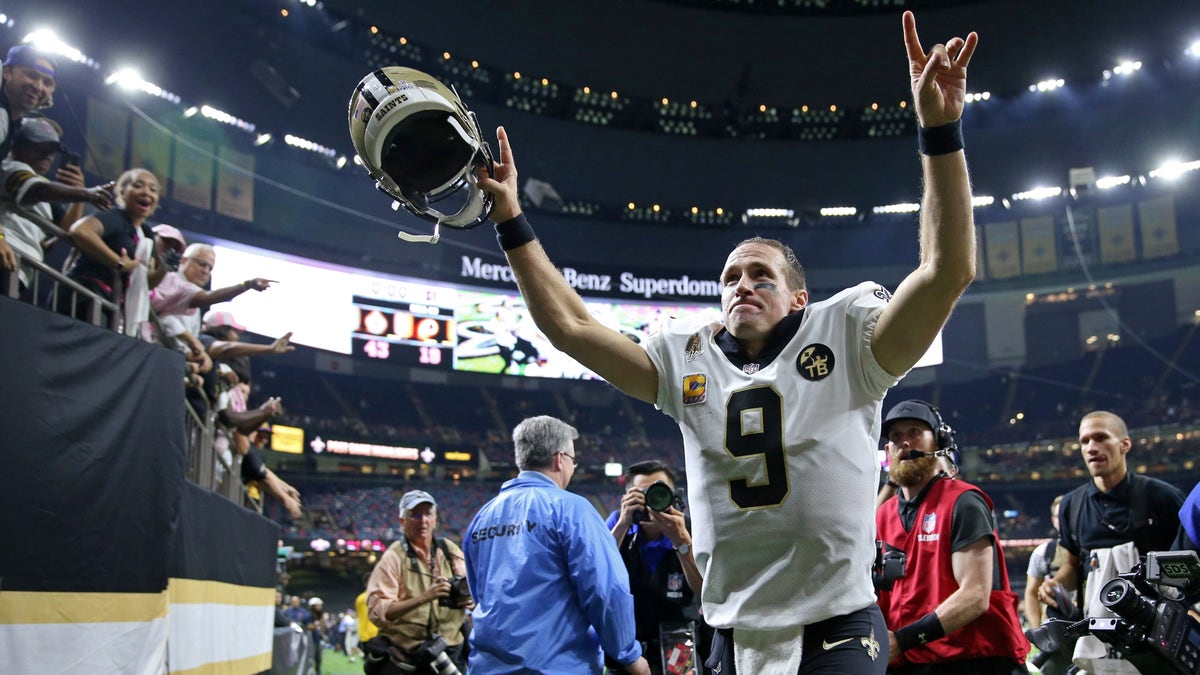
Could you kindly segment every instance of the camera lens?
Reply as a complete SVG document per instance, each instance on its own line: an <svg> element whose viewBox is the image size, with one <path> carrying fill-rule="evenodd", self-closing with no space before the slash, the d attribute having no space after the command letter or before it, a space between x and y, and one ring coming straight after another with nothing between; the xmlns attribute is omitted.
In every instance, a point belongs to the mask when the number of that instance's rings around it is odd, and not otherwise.
<svg viewBox="0 0 1200 675"><path fill-rule="evenodd" d="M668 485L662 481L657 481L644 490L645 500L646 505L651 509L662 512L670 508L674 500L675 494Z"/></svg>
<svg viewBox="0 0 1200 675"><path fill-rule="evenodd" d="M1100 596L1101 603L1107 608L1132 624L1138 626L1148 627L1154 624L1156 612L1154 604L1140 594L1134 586L1126 580L1120 578L1111 580L1101 589Z"/></svg>

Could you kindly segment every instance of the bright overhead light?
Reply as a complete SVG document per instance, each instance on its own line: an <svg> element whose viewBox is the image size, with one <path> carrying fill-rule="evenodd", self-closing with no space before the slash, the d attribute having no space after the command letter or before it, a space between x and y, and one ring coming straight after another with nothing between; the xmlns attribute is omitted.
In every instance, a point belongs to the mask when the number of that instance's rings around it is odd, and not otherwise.
<svg viewBox="0 0 1200 675"><path fill-rule="evenodd" d="M771 218L775 217L782 218L789 218L794 217L794 211L791 209L775 208L750 208L744 213L748 217L756 217Z"/></svg>
<svg viewBox="0 0 1200 675"><path fill-rule="evenodd" d="M982 92L968 93L965 99L967 103L985 101L990 100L991 96L990 92L986 91Z"/></svg>
<svg viewBox="0 0 1200 675"><path fill-rule="evenodd" d="M1185 52L1186 53L1194 57L1200 58L1200 41L1194 41Z"/></svg>
<svg viewBox="0 0 1200 675"><path fill-rule="evenodd" d="M983 207L992 205L995 201L994 197L986 195L978 195L972 197L972 207Z"/></svg>
<svg viewBox="0 0 1200 675"><path fill-rule="evenodd" d="M1101 190L1108 189L1123 185L1128 185L1131 181L1131 176L1127 175L1123 175L1119 176L1108 176L1097 178L1095 182L1096 187Z"/></svg>
<svg viewBox="0 0 1200 675"><path fill-rule="evenodd" d="M332 158L338 155L336 151L312 141L294 135L288 134L284 138L285 142L291 146L310 151Z"/></svg>
<svg viewBox="0 0 1200 675"><path fill-rule="evenodd" d="M820 209L820 215L825 216L853 216L857 214L857 210L856 207L850 206L841 206L837 207L824 207Z"/></svg>
<svg viewBox="0 0 1200 675"><path fill-rule="evenodd" d="M1065 86L1065 80L1058 78L1051 78L1029 86L1029 91L1034 92L1049 92L1062 87Z"/></svg>
<svg viewBox="0 0 1200 675"><path fill-rule="evenodd" d="M1014 200L1039 200L1062 195L1062 187L1041 187L1032 189L1028 191L1017 193L1012 196Z"/></svg>
<svg viewBox="0 0 1200 675"><path fill-rule="evenodd" d="M1142 65L1142 61L1131 61L1127 60L1121 62L1116 66L1110 70L1107 69L1103 71L1103 79L1107 80L1114 76L1129 76L1134 72L1141 69Z"/></svg>
<svg viewBox="0 0 1200 675"><path fill-rule="evenodd" d="M38 29L24 36L23 43L30 44L39 50L63 56L75 62L87 64L90 59L83 54L80 50L66 43L52 31L47 29Z"/></svg>
<svg viewBox="0 0 1200 675"><path fill-rule="evenodd" d="M131 68L123 68L111 74L104 82L109 85L115 85L122 89L130 91L137 90L158 97L176 104L180 103L180 97L158 86L143 79L137 71Z"/></svg>
<svg viewBox="0 0 1200 675"><path fill-rule="evenodd" d="M1200 169L1200 161L1195 161L1184 163L1172 160L1165 163L1149 173L1151 178L1160 178L1170 180L1176 179L1184 173Z"/></svg>
<svg viewBox="0 0 1200 675"><path fill-rule="evenodd" d="M887 214L910 213L918 212L920 209L920 203L898 203L887 205L873 207L872 212L875 214Z"/></svg>
<svg viewBox="0 0 1200 675"><path fill-rule="evenodd" d="M256 136L254 143L255 146L260 146L264 145L272 140L272 134L268 133L261 133Z"/></svg>
<svg viewBox="0 0 1200 675"><path fill-rule="evenodd" d="M335 163L336 168L340 170L347 164L348 160L345 155L340 155L337 159Z"/></svg>
<svg viewBox="0 0 1200 675"><path fill-rule="evenodd" d="M250 133L254 133L256 128L254 124L247 122L228 113L207 105L200 106L200 113L205 117L232 126L236 127Z"/></svg>

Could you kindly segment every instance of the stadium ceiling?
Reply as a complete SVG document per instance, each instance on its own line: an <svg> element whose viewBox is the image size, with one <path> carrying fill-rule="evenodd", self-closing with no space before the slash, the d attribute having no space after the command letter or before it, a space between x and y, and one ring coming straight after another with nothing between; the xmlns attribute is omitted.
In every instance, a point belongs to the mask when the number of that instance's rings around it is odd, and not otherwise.
<svg viewBox="0 0 1200 675"><path fill-rule="evenodd" d="M920 11L980 3L986 0L657 0L662 3L741 13L787 15L847 15L892 14L899 10Z"/></svg>

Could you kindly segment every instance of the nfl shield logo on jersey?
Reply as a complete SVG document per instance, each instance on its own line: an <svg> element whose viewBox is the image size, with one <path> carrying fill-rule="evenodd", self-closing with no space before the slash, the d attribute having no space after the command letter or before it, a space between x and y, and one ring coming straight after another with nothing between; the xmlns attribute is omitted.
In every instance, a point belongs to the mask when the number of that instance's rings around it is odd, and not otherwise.
<svg viewBox="0 0 1200 675"><path fill-rule="evenodd" d="M936 528L937 522L936 514L931 513L924 516L922 523L922 531L927 534L933 533Z"/></svg>
<svg viewBox="0 0 1200 675"><path fill-rule="evenodd" d="M696 405L704 402L706 398L706 374L692 374L684 376L682 390L682 401L683 405Z"/></svg>

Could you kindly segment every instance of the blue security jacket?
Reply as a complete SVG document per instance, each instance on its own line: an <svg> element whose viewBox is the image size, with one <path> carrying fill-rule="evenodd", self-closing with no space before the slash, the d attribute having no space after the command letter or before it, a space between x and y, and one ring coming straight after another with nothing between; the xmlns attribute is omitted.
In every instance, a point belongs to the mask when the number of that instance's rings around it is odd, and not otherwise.
<svg viewBox="0 0 1200 675"><path fill-rule="evenodd" d="M635 639L634 612L628 577L613 538L594 507L585 498L562 489L540 472L526 471L503 484L500 494L483 507L468 526L463 543L468 581L476 606L472 613L474 628L470 638L470 670L481 673L601 673L603 666L602 650L625 665L634 662L642 653Z"/></svg>

